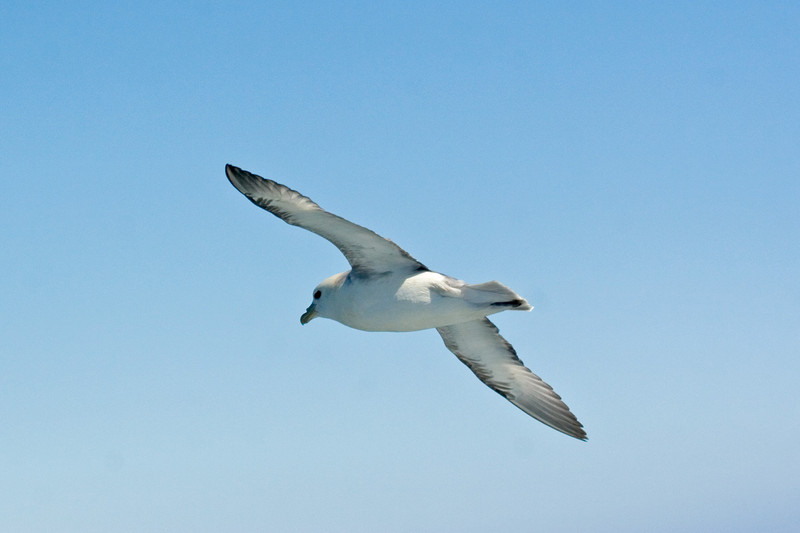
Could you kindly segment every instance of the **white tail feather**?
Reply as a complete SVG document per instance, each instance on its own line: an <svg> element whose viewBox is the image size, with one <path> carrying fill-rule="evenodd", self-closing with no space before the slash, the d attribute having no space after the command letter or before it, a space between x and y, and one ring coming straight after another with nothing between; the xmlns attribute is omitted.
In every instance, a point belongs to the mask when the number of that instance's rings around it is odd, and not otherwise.
<svg viewBox="0 0 800 533"><path fill-rule="evenodd" d="M483 283L466 285L461 288L465 299L469 302L478 305L485 305L502 306L509 309L529 311L533 308L527 301L512 290L498 281L492 281Z"/></svg>

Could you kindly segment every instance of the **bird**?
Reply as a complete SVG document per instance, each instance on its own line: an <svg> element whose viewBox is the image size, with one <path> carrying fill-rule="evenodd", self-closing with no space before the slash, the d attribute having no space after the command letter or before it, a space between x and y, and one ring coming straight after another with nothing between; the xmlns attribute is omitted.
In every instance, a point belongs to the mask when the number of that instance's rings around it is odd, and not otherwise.
<svg viewBox="0 0 800 533"><path fill-rule="evenodd" d="M310 304L299 320L303 326L318 317L331 319L356 330L401 332L436 329L447 348L485 384L530 416L558 431L580 440L588 440L583 426L552 387L525 366L510 343L501 336L498 329L486 316L508 310L529 311L533 308L526 299L498 281L473 284L431 270L393 242L364 227L324 210L309 198L286 186L227 163L226 174L231 184L253 203L289 224L303 228L326 239L339 249L351 266L351 270L330 276L315 287Z"/></svg>

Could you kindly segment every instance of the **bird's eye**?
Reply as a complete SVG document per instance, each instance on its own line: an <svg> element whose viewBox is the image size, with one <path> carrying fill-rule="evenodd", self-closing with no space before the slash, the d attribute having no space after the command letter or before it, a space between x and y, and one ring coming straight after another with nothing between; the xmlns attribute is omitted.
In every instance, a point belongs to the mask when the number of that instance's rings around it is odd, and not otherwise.
<svg viewBox="0 0 800 533"><path fill-rule="evenodd" d="M318 290L313 294L314 299L319 299L321 296L321 292L322 291Z"/></svg>

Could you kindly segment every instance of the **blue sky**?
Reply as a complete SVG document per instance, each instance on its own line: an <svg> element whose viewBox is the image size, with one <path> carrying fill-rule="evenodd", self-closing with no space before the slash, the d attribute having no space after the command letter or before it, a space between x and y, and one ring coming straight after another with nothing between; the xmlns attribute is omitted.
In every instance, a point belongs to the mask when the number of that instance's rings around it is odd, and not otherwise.
<svg viewBox="0 0 800 533"><path fill-rule="evenodd" d="M4 531L792 531L800 519L800 402L797 391L800 356L800 9L794 2L428 3L159 2L142 3L8 2L0 7L0 159L4 176L0 198L0 421L0 528ZM445 349L436 332L368 334L324 320L298 324L316 283L348 265L329 242L285 224L247 202L224 178L224 163L232 163L300 190L327 209L391 238L432 268L475 283L498 278L531 301L533 313L503 313L494 320L528 366L553 385L584 424L591 440L579 443L534 421L484 386Z"/></svg>

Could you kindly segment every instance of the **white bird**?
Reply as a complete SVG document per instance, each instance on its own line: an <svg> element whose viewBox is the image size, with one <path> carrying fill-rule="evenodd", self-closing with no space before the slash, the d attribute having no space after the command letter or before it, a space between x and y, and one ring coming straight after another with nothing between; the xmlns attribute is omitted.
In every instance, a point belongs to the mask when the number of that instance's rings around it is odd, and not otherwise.
<svg viewBox="0 0 800 533"><path fill-rule="evenodd" d="M252 202L290 224L304 228L328 240L342 252L352 267L350 271L339 273L324 280L314 289L312 302L300 319L304 325L316 317L329 318L356 329L370 331L411 331L436 328L447 347L483 382L529 415L557 430L581 440L588 438L581 424L550 386L524 366L511 345L499 334L496 326L485 317L506 310L528 311L533 308L526 300L498 281L472 284L432 271L394 243L365 228L324 210L307 197L285 186L230 165L226 165L226 174L231 183Z"/></svg>

